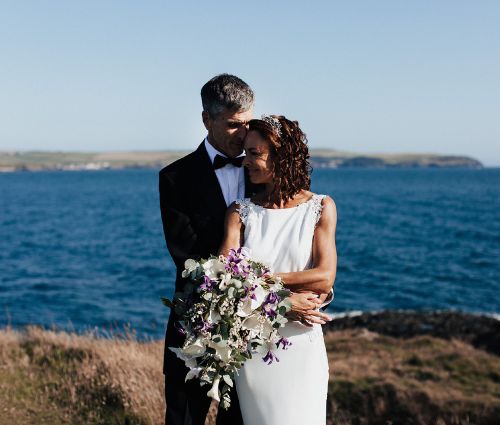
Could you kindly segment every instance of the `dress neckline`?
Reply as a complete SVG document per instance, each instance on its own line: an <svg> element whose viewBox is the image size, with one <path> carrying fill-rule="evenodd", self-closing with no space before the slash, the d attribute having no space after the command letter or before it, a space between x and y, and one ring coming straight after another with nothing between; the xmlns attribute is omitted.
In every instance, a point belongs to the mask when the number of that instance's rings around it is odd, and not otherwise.
<svg viewBox="0 0 500 425"><path fill-rule="evenodd" d="M318 196L320 195L314 193L313 194L308 200L301 203L295 206L286 208L267 208L258 204L254 203L251 199L252 198L248 198L248 201L253 205L259 209L270 211L294 210L304 205L306 205L313 201Z"/></svg>

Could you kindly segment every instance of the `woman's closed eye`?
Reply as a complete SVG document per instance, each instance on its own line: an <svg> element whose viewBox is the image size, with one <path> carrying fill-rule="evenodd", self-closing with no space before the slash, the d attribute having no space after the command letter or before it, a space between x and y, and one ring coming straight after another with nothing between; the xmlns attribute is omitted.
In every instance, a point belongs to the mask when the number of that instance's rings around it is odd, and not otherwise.
<svg viewBox="0 0 500 425"><path fill-rule="evenodd" d="M253 149L248 149L250 150L245 150L245 152L246 156L253 157L258 157L263 156L259 152Z"/></svg>

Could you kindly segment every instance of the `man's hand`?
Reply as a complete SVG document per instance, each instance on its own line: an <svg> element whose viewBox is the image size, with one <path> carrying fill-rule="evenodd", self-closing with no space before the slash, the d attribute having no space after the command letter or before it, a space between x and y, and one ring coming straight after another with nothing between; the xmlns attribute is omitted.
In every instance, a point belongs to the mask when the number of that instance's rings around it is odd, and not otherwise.
<svg viewBox="0 0 500 425"><path fill-rule="evenodd" d="M301 322L307 326L311 326L316 323L319 324L325 324L326 322L331 320L330 316L317 310L323 302L317 294L310 292L294 293L292 292L289 298L292 304L292 308L287 316L292 320L296 320Z"/></svg>

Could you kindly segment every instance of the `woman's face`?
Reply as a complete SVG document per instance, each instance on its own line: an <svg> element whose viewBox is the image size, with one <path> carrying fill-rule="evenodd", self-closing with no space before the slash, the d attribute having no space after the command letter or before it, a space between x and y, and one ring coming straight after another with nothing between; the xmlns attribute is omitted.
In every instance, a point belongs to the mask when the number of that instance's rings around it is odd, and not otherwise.
<svg viewBox="0 0 500 425"><path fill-rule="evenodd" d="M246 154L243 164L247 169L252 183L257 184L271 183L273 180L273 156L270 147L269 142L264 139L257 131L249 131L244 141L244 146Z"/></svg>

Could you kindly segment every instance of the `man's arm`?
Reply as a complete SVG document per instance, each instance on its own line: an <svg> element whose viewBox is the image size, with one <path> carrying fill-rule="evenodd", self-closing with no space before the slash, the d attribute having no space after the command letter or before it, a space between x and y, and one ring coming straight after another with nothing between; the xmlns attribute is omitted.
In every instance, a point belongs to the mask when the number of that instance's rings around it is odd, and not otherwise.
<svg viewBox="0 0 500 425"><path fill-rule="evenodd" d="M166 243L171 256L178 269L183 269L185 260L189 258L198 257L199 248L198 237L192 226L191 220L183 205L182 198L188 195L179 192L179 185L174 183L168 173L159 173L159 191L161 215Z"/></svg>

